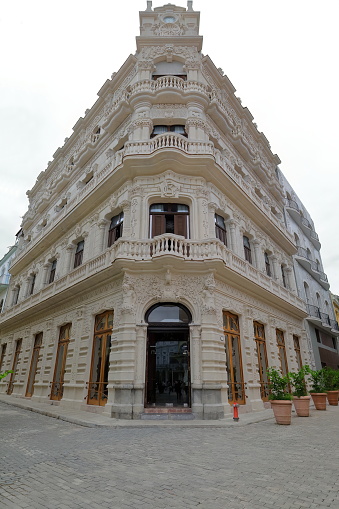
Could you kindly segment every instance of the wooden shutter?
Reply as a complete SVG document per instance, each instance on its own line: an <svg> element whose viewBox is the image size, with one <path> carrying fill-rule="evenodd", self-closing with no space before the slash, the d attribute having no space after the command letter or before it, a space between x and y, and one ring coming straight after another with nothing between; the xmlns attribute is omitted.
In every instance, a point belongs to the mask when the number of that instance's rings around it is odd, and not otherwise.
<svg viewBox="0 0 339 509"><path fill-rule="evenodd" d="M165 233L165 215L163 214L155 215L157 214L152 214L152 228L151 237L154 237L161 234Z"/></svg>
<svg viewBox="0 0 339 509"><path fill-rule="evenodd" d="M174 234L183 236L187 239L187 217L189 217L185 214L181 215L177 214L175 215L174 216Z"/></svg>

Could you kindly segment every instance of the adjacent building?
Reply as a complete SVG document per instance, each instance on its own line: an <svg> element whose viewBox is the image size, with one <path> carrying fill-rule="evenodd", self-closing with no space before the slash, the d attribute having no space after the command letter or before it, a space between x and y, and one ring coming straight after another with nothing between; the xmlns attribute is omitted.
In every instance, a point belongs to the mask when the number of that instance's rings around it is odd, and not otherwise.
<svg viewBox="0 0 339 509"><path fill-rule="evenodd" d="M310 216L293 189L281 172L278 172L286 195L285 208L286 224L293 235L297 251L293 258L298 294L306 303L308 315L305 320L305 327L311 342L310 349L313 353L313 363L316 369L327 366L339 370L339 356L338 343L339 329L336 316L333 308L328 279L323 268L320 252L321 245L312 220Z"/></svg>
<svg viewBox="0 0 339 509"><path fill-rule="evenodd" d="M1 313L5 305L6 298L9 285L10 277L10 273L9 271L11 263L15 255L16 245L14 245L9 248L7 253L1 258L0 263L0 313Z"/></svg>
<svg viewBox="0 0 339 509"><path fill-rule="evenodd" d="M0 383L3 394L105 413L113 417L135 419L147 417L148 413L184 413L203 419L220 418L231 411L231 403L238 402L243 412L263 409L268 399L266 369L273 365L285 372L313 362L304 319L312 323L312 316L303 299L301 279L295 276L296 239L291 224L286 223L286 193L277 167L280 162L263 133L258 131L249 110L242 106L230 81L208 56L202 55L202 38L199 34L199 15L188 0L187 9L169 4L153 9L151 1L140 15L140 34L137 38L137 49L100 89L96 103L77 121L72 135L55 153L53 159L28 193L29 206L23 220L6 306L0 318L0 341L2 368L14 370L9 382ZM317 271L320 288L326 293L328 286ZM318 328L334 334L334 324L328 328L321 323ZM313 276L306 267L306 283Z"/></svg>

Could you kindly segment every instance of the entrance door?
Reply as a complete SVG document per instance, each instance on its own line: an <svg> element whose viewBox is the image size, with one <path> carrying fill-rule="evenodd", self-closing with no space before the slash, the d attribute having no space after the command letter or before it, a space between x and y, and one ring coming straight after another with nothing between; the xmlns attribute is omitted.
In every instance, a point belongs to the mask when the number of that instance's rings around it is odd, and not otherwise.
<svg viewBox="0 0 339 509"><path fill-rule="evenodd" d="M191 320L191 315L187 308L179 304L163 303L152 307L146 314L145 319L148 323L148 334L146 358L146 380L145 407L191 407L190 357L189 336L189 324Z"/></svg>
<svg viewBox="0 0 339 509"><path fill-rule="evenodd" d="M152 332L150 331L148 335L147 356L146 402L146 406L169 407L190 407L190 357L188 332L174 331Z"/></svg>

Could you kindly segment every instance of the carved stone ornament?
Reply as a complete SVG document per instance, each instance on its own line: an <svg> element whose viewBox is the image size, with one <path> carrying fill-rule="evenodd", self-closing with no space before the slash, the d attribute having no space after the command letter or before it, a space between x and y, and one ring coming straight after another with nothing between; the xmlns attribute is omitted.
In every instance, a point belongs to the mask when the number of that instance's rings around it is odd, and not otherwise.
<svg viewBox="0 0 339 509"><path fill-rule="evenodd" d="M179 186L174 182L166 179L160 186L161 194L162 197L171 197L178 198L180 191L180 186Z"/></svg>

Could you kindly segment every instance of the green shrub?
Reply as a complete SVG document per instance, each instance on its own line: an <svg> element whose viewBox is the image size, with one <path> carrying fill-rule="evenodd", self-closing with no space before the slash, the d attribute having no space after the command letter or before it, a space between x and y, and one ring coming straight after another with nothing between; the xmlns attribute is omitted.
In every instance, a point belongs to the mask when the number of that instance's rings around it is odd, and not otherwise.
<svg viewBox="0 0 339 509"><path fill-rule="evenodd" d="M308 365L304 368L306 369L306 373L310 376L309 380L311 383L311 391L309 392L317 393L321 393L326 392L325 387L324 371L323 369L317 370L312 370Z"/></svg>
<svg viewBox="0 0 339 509"><path fill-rule="evenodd" d="M288 392L288 388L290 381L289 374L284 375L280 372L274 368L270 368L267 370L268 382L268 386L270 391L269 400L290 400L294 397Z"/></svg>
<svg viewBox="0 0 339 509"><path fill-rule="evenodd" d="M307 371L308 366L306 366L301 368L298 372L294 373L295 372L289 373L289 377L294 390L292 394L297 397L306 396L308 394L306 385L305 378Z"/></svg>

